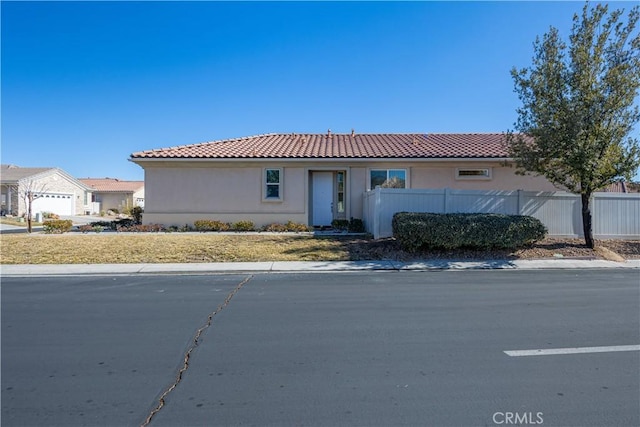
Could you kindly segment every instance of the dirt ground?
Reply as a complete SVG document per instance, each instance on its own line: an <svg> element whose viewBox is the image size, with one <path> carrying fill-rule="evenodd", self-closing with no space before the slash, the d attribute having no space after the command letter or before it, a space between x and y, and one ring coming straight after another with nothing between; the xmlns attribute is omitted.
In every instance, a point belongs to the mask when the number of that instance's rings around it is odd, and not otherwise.
<svg viewBox="0 0 640 427"><path fill-rule="evenodd" d="M375 241L362 241L354 240L346 244L353 259L389 259L400 260L427 259L548 259L566 258L579 259L607 259L615 261L630 259L640 259L640 240L629 241L619 240L605 240L597 241L595 251L586 247L583 240L577 239L560 239L548 238L529 247L516 250L493 250L489 251L468 249L445 251L447 250L428 250L415 253L408 253L402 250L396 241L392 238ZM616 259L616 254L620 257Z"/></svg>

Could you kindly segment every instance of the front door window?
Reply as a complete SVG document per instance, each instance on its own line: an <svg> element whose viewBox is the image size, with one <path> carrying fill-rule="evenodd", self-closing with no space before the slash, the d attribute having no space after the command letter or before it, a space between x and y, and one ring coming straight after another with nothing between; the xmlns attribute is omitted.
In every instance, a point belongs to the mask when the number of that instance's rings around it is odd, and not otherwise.
<svg viewBox="0 0 640 427"><path fill-rule="evenodd" d="M336 209L337 216L341 218L344 216L345 210L345 172L340 171L336 173L336 194L337 198Z"/></svg>

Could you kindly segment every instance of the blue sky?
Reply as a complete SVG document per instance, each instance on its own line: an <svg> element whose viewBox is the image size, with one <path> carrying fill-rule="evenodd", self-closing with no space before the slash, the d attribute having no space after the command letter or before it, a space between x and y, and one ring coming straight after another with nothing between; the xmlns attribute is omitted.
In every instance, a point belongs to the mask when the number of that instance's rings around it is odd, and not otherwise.
<svg viewBox="0 0 640 427"><path fill-rule="evenodd" d="M348 133L352 128L360 133L389 132L502 132L513 127L519 102L509 72L512 67L529 67L533 53L532 42L552 25L568 36L573 14L581 10L584 2L279 2L1 2L2 84L1 162L33 167L58 166L76 177L114 177L124 179L143 179L143 170L126 159L135 151L274 132ZM611 7L631 8L634 3L610 3Z"/></svg>

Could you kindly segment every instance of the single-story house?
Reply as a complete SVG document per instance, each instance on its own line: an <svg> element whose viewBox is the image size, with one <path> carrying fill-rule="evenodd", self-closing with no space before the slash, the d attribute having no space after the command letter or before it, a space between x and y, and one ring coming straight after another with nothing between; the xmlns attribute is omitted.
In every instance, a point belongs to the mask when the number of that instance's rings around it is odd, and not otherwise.
<svg viewBox="0 0 640 427"><path fill-rule="evenodd" d="M275 222L283 223L289 220L315 226L327 226L335 219L363 218L363 193L376 187L476 189L481 190L516 190L555 191L555 187L543 177L516 175L514 166L505 148L503 134L355 134L333 134L329 131L325 134L268 134L137 152L130 155L131 161L141 166L145 172L146 205L143 222L170 225L190 224L199 219L215 219L227 222L250 220L259 226Z"/></svg>
<svg viewBox="0 0 640 427"><path fill-rule="evenodd" d="M80 178L79 180L92 189L93 212L99 212L111 210L116 210L120 212L124 209L138 206L144 208L144 181L133 181L121 180L113 178Z"/></svg>
<svg viewBox="0 0 640 427"><path fill-rule="evenodd" d="M38 213L49 212L61 215L80 215L90 213L91 188L82 183L66 172L58 168L39 167L22 167L5 164L0 166L1 211L3 215L24 216L28 209L25 195L29 192L33 193L34 197L32 204L32 215L34 216Z"/></svg>

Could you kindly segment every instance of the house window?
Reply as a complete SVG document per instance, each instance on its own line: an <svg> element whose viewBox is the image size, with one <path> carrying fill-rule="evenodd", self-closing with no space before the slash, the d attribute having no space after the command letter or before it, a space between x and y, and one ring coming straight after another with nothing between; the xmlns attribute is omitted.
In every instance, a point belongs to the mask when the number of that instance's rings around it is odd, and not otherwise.
<svg viewBox="0 0 640 427"><path fill-rule="evenodd" d="M456 168L456 179L467 180L487 180L491 179L491 168Z"/></svg>
<svg viewBox="0 0 640 427"><path fill-rule="evenodd" d="M406 188L406 170L402 169L372 169L370 172L370 189L374 189L379 186L383 188Z"/></svg>
<svg viewBox="0 0 640 427"><path fill-rule="evenodd" d="M269 168L265 169L264 180L265 180L264 193L264 200L282 200L282 178L283 174L281 168L275 168L273 169Z"/></svg>
<svg viewBox="0 0 640 427"><path fill-rule="evenodd" d="M337 189L336 187L337 197L337 211L340 215L345 212L345 172L340 171L336 173Z"/></svg>

